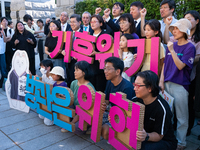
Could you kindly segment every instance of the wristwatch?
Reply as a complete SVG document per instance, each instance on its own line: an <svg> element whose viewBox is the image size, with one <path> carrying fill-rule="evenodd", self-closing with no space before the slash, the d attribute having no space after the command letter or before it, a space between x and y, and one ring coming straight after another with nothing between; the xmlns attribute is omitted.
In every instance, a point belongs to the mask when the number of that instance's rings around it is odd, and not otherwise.
<svg viewBox="0 0 200 150"><path fill-rule="evenodd" d="M148 141L149 137L148 132L146 137L145 140L146 141Z"/></svg>

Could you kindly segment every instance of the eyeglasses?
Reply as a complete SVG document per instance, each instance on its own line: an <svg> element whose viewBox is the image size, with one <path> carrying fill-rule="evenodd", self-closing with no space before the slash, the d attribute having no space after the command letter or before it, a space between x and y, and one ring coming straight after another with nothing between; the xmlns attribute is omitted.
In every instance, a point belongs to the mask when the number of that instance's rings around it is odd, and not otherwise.
<svg viewBox="0 0 200 150"><path fill-rule="evenodd" d="M103 68L104 71L109 71L115 68Z"/></svg>
<svg viewBox="0 0 200 150"><path fill-rule="evenodd" d="M170 7L166 6L163 6L165 7L160 7L160 11L162 9L166 9Z"/></svg>
<svg viewBox="0 0 200 150"><path fill-rule="evenodd" d="M133 86L137 88L137 89L143 86L147 86L145 85L141 85L134 83L133 82Z"/></svg>
<svg viewBox="0 0 200 150"><path fill-rule="evenodd" d="M116 10L120 9L120 7L113 7L112 9Z"/></svg>
<svg viewBox="0 0 200 150"><path fill-rule="evenodd" d="M70 22L70 24L76 24L78 22Z"/></svg>
<svg viewBox="0 0 200 150"><path fill-rule="evenodd" d="M100 21L92 21L90 22L91 24L96 23Z"/></svg>
<svg viewBox="0 0 200 150"><path fill-rule="evenodd" d="M119 26L126 24L128 21L123 21L125 22L119 22Z"/></svg>

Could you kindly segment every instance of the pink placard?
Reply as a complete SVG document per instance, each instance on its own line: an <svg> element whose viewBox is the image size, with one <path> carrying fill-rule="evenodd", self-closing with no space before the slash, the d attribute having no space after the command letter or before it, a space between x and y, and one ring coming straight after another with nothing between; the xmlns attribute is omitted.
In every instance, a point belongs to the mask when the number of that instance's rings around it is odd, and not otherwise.
<svg viewBox="0 0 200 150"><path fill-rule="evenodd" d="M85 41L81 39L76 39L73 44L73 46L74 50L80 53L87 55L91 54L94 48L93 44L87 41ZM85 47L83 47L79 46L81 45ZM86 47L88 48L85 48Z"/></svg>
<svg viewBox="0 0 200 150"><path fill-rule="evenodd" d="M137 149L137 146L136 133L138 130L139 125L140 111L140 106L134 103L132 103L132 111L131 118L127 117L127 123L126 127L131 130L130 131L129 145L131 146L135 149Z"/></svg>
<svg viewBox="0 0 200 150"><path fill-rule="evenodd" d="M150 70L154 72L158 75L158 71L159 57L159 48L160 44L159 37L155 37L151 38L151 56L150 61L151 59L150 64Z"/></svg>
<svg viewBox="0 0 200 150"><path fill-rule="evenodd" d="M129 148L128 148L120 142L115 138L116 132L117 131L115 131L111 128L109 128L109 137L108 141L112 146L118 150L129 150Z"/></svg>
<svg viewBox="0 0 200 150"><path fill-rule="evenodd" d="M63 31L53 31L52 34L52 36L57 36L58 37L57 44L54 50L50 53L50 57L53 58L55 57L61 52L63 44L63 34L64 36Z"/></svg>
<svg viewBox="0 0 200 150"><path fill-rule="evenodd" d="M96 42L96 37L91 35L90 34L90 33L85 31L81 32L77 32L77 30L75 33L75 37L77 37L81 39L83 39L87 41L90 41L94 43Z"/></svg>
<svg viewBox="0 0 200 150"><path fill-rule="evenodd" d="M113 54L111 53L104 53L100 54L96 54L95 56L95 60L100 60L100 67L98 68L103 69L105 65L105 63L104 63L107 58L112 57Z"/></svg>
<svg viewBox="0 0 200 150"><path fill-rule="evenodd" d="M120 34L122 33L118 32L115 32L114 35L114 55L115 57L119 57L118 51L119 47L120 39Z"/></svg>
<svg viewBox="0 0 200 150"><path fill-rule="evenodd" d="M101 52L105 52L109 50L111 47L113 42L112 37L108 34L103 34L98 37L96 45L98 50ZM102 45L103 43L101 42L105 40L106 42L106 44L103 48Z"/></svg>
<svg viewBox="0 0 200 150"><path fill-rule="evenodd" d="M72 48L72 32L71 31L67 31L66 34L65 50L66 55L64 57L64 62L69 63L71 60L71 56L70 56Z"/></svg>
<svg viewBox="0 0 200 150"><path fill-rule="evenodd" d="M77 59L77 61L83 61L83 60L88 62L90 64L94 63L93 62L93 58L89 57L74 51L71 51L71 56Z"/></svg>
<svg viewBox="0 0 200 150"><path fill-rule="evenodd" d="M136 59L130 68L125 71L125 73L129 76L131 76L135 74L140 69L142 65L144 60L145 48L145 39L135 39L133 40L128 40L127 47L137 47L137 57Z"/></svg>
<svg viewBox="0 0 200 150"><path fill-rule="evenodd" d="M95 97L94 108L93 117L92 124L91 135L91 139L95 142L96 142L100 141L101 129L101 127L98 127L102 125L102 118L100 121L100 116L101 114L99 113L103 113L101 111L102 104L101 106L101 100L103 95L104 95L104 102L105 100L105 94L100 94L99 92L96 92ZM99 133L99 137L98 135Z"/></svg>
<svg viewBox="0 0 200 150"><path fill-rule="evenodd" d="M85 85L81 85L78 90L78 95L77 93L78 97L77 95L78 99L78 101L80 105L83 109L88 110L93 106L93 101L91 101L95 98L91 96L93 95L92 94L89 88ZM83 94L87 94L85 95L87 98L85 102L83 99Z"/></svg>
<svg viewBox="0 0 200 150"><path fill-rule="evenodd" d="M76 113L79 117L79 128L83 131L87 130L88 129L84 129L84 123L85 125L86 127L86 121L90 126L92 122L92 116L91 116L87 113L81 108L80 107L78 104L76 107Z"/></svg>
<svg viewBox="0 0 200 150"><path fill-rule="evenodd" d="M126 124L126 116L124 111L118 107L117 106L113 106L112 108L111 106L110 113L109 111L111 125L114 129L115 131L119 132L123 132L125 130ZM118 120L119 122L117 123L115 118L116 114L118 116L119 120Z"/></svg>
<svg viewBox="0 0 200 150"><path fill-rule="evenodd" d="M119 106L124 109L128 111L128 109L129 103L126 101L122 99L122 94L117 92L115 93L117 94L114 94L110 93L110 102L114 103L115 105Z"/></svg>

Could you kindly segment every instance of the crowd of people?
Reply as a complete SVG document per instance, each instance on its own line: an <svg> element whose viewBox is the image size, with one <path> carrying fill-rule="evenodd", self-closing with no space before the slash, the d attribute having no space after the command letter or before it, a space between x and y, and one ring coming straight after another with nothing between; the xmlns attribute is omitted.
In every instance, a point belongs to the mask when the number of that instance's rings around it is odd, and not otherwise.
<svg viewBox="0 0 200 150"><path fill-rule="evenodd" d="M145 105L144 127L143 131L137 131L137 140L142 142L142 149L151 149L182 150L186 148L186 136L189 135L194 124L195 115L195 111L200 112L200 95L198 91L200 88L200 65L200 16L198 12L194 10L187 11L182 19L178 20L174 17L175 5L174 0L163 0L160 4L160 13L162 20L153 19L149 20L144 19L149 10L146 10L143 4L139 0L130 4L130 12L124 12L124 4L117 2L113 4L112 11L108 8L103 10L97 7L93 15L86 11L82 15L74 14L69 17L67 12L62 12L58 20L47 18L45 23L40 19L36 21L37 25L33 22L33 18L27 14L23 17L23 22L19 21L16 23L14 32L13 23L5 17L1 17L0 40L0 64L1 74L0 87L2 87L3 82L11 68L11 61L15 50L25 50L29 58L29 69L31 74L35 75L35 52L38 51L40 58L40 70L42 74L42 81L53 84L53 86L59 86L70 87L74 94L74 102L73 109L78 104L77 94L78 88L82 85L89 85L96 91L103 91L106 95L106 103L102 106L103 116L102 137L108 140L108 133L110 125L109 108L115 104L109 103L109 97L110 93L121 92L125 93L128 100L137 101ZM103 34L109 34L114 38L114 32L121 32L119 47L119 58L115 57L111 57L105 60L105 65L104 69L99 69L100 62L94 59L93 63L89 64L85 61L77 62L77 59L72 57L70 63L64 63L65 49L64 45L59 54L52 59L49 54L54 50L57 44L58 37L52 35L52 31L73 31L72 44L77 37L73 33L87 31L92 35L98 37ZM150 70L151 54L147 54L143 63L141 70L133 77L129 77L125 72L134 62L137 58L137 48L127 46L127 41L131 39L138 39L143 38L150 39L153 37L160 37L161 41L159 55L159 71L158 76ZM159 94L160 89L163 93L164 90L174 98L174 106L171 112L168 104ZM75 116L72 121L76 126L76 133L84 133L78 127L78 116ZM95 54L103 53L97 49L95 42L95 46L90 56L95 58ZM53 125L53 121L47 119L40 115L46 125ZM49 57L44 60L44 53ZM67 130L61 129L62 132L68 132ZM103 16L98 14L103 11ZM42 43L45 38L45 44Z"/></svg>

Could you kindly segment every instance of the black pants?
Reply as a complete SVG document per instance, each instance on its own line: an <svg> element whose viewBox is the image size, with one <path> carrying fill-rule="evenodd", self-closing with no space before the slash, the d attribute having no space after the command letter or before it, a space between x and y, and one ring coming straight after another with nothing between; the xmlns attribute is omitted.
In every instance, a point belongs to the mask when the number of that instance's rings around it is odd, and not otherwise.
<svg viewBox="0 0 200 150"><path fill-rule="evenodd" d="M67 77L66 82L67 82L67 86L70 87L72 81L75 80L74 74L75 68L74 70L74 66L77 61L74 59L72 59L70 63L67 63L65 64L66 68L66 73Z"/></svg>
<svg viewBox="0 0 200 150"><path fill-rule="evenodd" d="M5 54L6 60L6 66L7 72L9 72L11 68L12 64L11 61L12 63L12 57L13 59L14 52L10 44L10 42L8 43L7 41L6 46L6 50Z"/></svg>
<svg viewBox="0 0 200 150"><path fill-rule="evenodd" d="M200 112L200 91L199 93L200 89L200 61L199 61L196 68L196 83L195 87L196 89L195 94L194 109L195 111Z"/></svg>
<svg viewBox="0 0 200 150"><path fill-rule="evenodd" d="M29 58L29 70L30 70L32 75L35 75L36 74L35 65L35 55L33 58Z"/></svg>
<svg viewBox="0 0 200 150"><path fill-rule="evenodd" d="M44 51L43 40L41 39L39 39L38 44L38 53L39 51L40 63L44 58L43 59Z"/></svg>

